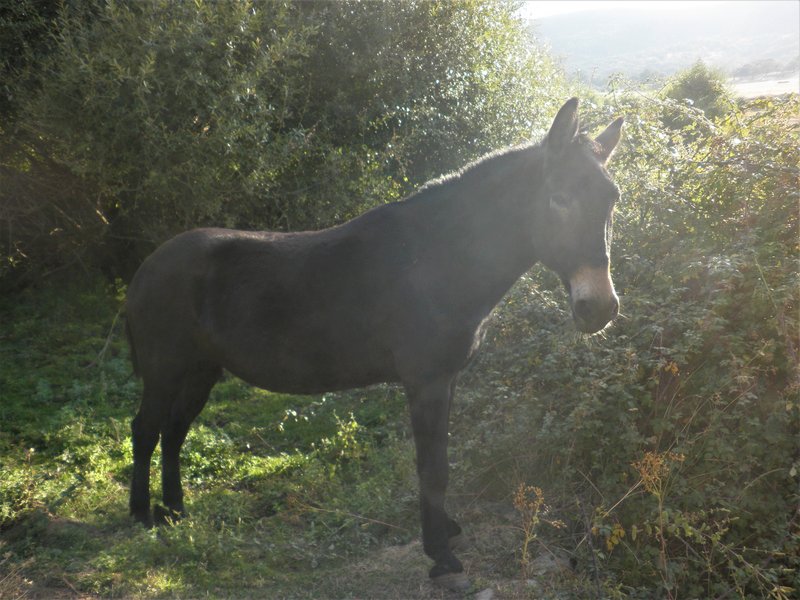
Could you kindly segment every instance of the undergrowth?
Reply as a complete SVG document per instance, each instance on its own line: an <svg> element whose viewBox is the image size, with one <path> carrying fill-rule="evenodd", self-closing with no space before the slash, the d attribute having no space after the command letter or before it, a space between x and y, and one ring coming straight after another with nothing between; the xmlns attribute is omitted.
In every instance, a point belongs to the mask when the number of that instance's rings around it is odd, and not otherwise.
<svg viewBox="0 0 800 600"><path fill-rule="evenodd" d="M800 417L798 355L798 190L797 97L757 101L712 123L690 108L622 91L615 95L615 111L635 115L626 127L627 144L611 165L624 196L617 210L612 261L623 313L607 331L588 339L569 334L566 298L551 274L536 268L513 290L496 319L490 342L493 347L465 377L458 418L477 430L462 430L472 487L506 496L520 483L537 487L551 506L551 518L564 520L565 529L542 528L535 536L541 550L576 560L582 597L667 598L790 598L800 589L800 495ZM692 125L675 131L662 123L678 109ZM532 537L522 513L523 545Z"/></svg>

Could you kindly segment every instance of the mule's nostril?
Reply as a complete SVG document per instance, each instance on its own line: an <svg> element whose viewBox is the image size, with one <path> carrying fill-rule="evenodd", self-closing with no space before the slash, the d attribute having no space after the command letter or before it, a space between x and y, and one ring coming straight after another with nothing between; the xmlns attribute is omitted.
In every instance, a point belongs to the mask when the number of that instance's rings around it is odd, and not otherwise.
<svg viewBox="0 0 800 600"><path fill-rule="evenodd" d="M575 316L585 321L590 320L591 314L591 307L589 301L585 299L578 299L574 304L573 309Z"/></svg>

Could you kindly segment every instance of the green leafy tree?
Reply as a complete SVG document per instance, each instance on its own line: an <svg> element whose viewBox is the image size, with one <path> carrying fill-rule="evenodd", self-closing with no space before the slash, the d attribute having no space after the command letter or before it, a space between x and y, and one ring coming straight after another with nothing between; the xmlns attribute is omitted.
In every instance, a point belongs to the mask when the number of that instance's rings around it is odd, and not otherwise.
<svg viewBox="0 0 800 600"><path fill-rule="evenodd" d="M379 202L394 201L431 176L450 170L490 149L531 136L562 98L560 75L548 58L529 42L512 4L500 0L270 3L242 2L177 3L164 0L66 4L55 20L53 49L29 61L28 92L15 110L15 126L2 129L2 220L6 266L58 266L70 259L126 272L157 243L176 232L200 225L293 230L330 225L350 217Z"/></svg>
<svg viewBox="0 0 800 600"><path fill-rule="evenodd" d="M725 82L725 78L721 71L709 67L699 59L692 67L677 74L665 87L662 92L662 98L671 99L681 105L701 111L706 118L714 119L728 113L733 103L732 94ZM686 112L676 108L673 113L667 116L667 122L677 128L683 127L693 122L681 113Z"/></svg>

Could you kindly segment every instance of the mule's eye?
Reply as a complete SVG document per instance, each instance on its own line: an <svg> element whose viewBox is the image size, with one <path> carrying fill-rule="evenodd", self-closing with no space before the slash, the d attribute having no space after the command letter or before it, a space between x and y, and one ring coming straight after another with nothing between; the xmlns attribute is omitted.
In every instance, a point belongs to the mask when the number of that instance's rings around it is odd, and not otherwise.
<svg viewBox="0 0 800 600"><path fill-rule="evenodd" d="M559 212L565 212L569 210L570 205L569 200L566 196L562 194L557 193L550 196L550 204L551 208Z"/></svg>

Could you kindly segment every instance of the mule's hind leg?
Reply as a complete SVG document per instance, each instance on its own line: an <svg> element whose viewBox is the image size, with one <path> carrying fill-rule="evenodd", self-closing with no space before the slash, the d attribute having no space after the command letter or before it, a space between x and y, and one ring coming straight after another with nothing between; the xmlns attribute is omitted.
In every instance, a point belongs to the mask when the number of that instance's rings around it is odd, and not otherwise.
<svg viewBox="0 0 800 600"><path fill-rule="evenodd" d="M180 450L191 424L206 404L211 390L223 371L215 365L200 364L189 370L185 375L181 391L161 429L162 467L162 482L163 500L166 510L158 506L154 507L154 515L157 522L161 522L182 517L185 513L180 475Z"/></svg>
<svg viewBox="0 0 800 600"><path fill-rule="evenodd" d="M150 514L150 465L153 452L158 442L162 416L171 401L171 394L145 381L141 407L131 423L133 455L134 463L130 494L130 514L138 521L148 526L152 526L152 520Z"/></svg>

